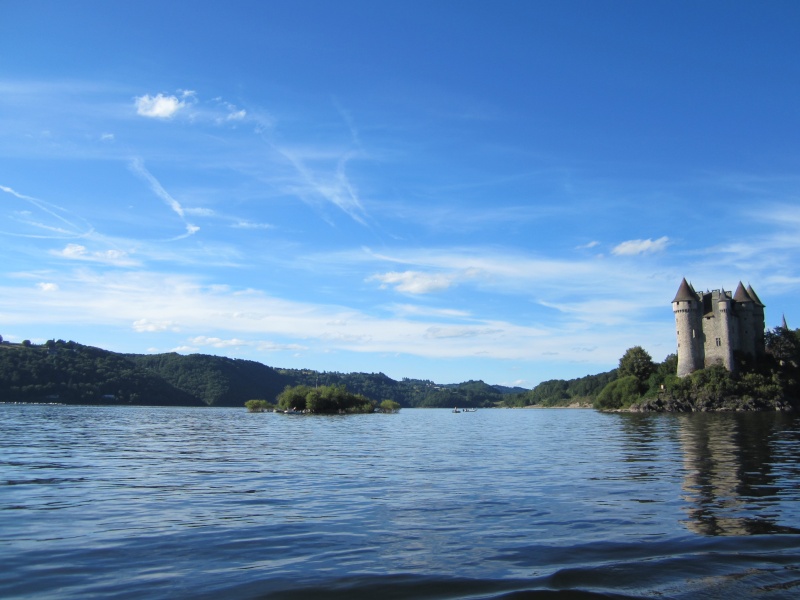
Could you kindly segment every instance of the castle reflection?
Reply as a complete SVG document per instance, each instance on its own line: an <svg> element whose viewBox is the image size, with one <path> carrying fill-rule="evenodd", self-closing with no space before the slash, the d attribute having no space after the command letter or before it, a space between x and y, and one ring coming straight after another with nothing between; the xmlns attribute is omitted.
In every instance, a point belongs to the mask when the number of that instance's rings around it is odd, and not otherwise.
<svg viewBox="0 0 800 600"><path fill-rule="evenodd" d="M687 502L685 526L693 532L704 535L746 535L788 533L800 533L800 529L777 522L780 503L797 499L797 490L783 486L786 465L797 469L796 457L783 456L779 437L784 430L791 427L791 417L781 414L752 414L690 414L677 416L677 434L683 457L684 477L682 488Z"/></svg>

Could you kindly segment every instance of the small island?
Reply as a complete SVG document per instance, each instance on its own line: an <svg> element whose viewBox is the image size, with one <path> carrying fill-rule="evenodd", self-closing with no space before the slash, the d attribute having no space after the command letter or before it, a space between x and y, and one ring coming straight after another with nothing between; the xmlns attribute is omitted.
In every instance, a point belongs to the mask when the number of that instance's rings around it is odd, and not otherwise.
<svg viewBox="0 0 800 600"><path fill-rule="evenodd" d="M277 398L277 405L274 406L265 400L248 400L245 405L249 412L261 412L270 411L281 412L285 414L364 414L377 412L386 413L397 413L402 405L392 400L384 400L379 404L375 401L361 394L354 394L347 391L346 386L340 384L311 387L307 385L287 386Z"/></svg>

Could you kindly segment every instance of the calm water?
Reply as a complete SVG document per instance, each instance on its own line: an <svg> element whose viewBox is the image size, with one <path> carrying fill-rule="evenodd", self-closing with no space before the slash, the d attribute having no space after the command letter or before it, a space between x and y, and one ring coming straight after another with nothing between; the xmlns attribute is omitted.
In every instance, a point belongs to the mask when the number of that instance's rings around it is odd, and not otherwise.
<svg viewBox="0 0 800 600"><path fill-rule="evenodd" d="M0 597L63 598L477 598L620 597L689 598L800 598L800 418L777 414L727 415L606 415L587 410L485 410L461 415L445 410L403 410L400 414L321 417L246 413L244 409L73 407L0 404Z"/></svg>

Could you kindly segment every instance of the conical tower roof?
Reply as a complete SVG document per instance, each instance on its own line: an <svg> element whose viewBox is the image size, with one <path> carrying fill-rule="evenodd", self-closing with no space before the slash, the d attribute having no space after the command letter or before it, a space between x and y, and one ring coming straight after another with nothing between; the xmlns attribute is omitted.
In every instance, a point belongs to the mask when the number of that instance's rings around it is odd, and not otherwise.
<svg viewBox="0 0 800 600"><path fill-rule="evenodd" d="M697 300L697 295L693 288L687 281L685 278L683 278L675 297L672 302L674 303L676 302Z"/></svg>
<svg viewBox="0 0 800 600"><path fill-rule="evenodd" d="M737 302L742 303L755 302L750 296L741 282L739 282L738 286L734 294L733 299Z"/></svg>
<svg viewBox="0 0 800 600"><path fill-rule="evenodd" d="M764 307L765 306L753 289L748 283L746 290L748 294L753 300L754 302L760 306Z"/></svg>

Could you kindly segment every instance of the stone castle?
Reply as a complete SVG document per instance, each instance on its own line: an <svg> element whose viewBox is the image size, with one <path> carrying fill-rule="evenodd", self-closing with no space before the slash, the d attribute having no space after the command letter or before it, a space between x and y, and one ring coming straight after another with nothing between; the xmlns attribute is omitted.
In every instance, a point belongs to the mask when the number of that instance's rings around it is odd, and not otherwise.
<svg viewBox="0 0 800 600"><path fill-rule="evenodd" d="M765 335L764 305L749 284L746 289L740 281L734 294L723 289L697 293L684 277L672 304L676 323L678 364L677 375L682 378L696 370L718 364L733 372L737 369L733 354L738 352L753 358L763 355L765 348Z"/></svg>

